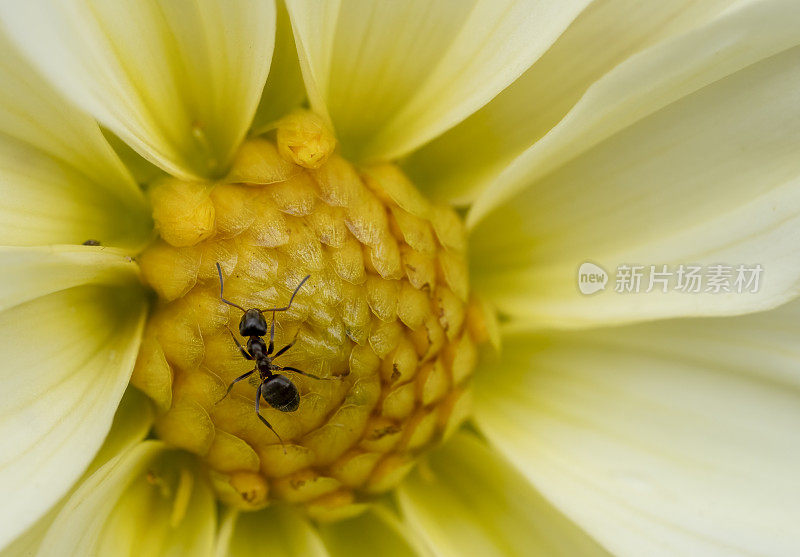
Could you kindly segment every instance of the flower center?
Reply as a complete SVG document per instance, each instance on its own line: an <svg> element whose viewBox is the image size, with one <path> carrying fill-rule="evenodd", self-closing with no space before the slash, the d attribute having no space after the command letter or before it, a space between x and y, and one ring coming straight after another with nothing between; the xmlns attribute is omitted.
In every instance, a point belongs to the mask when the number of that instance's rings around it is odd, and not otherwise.
<svg viewBox="0 0 800 557"><path fill-rule="evenodd" d="M159 296L148 325L131 382L152 397L160 411L154 432L163 440L195 454L205 463L220 500L241 509L259 509L275 499L301 504L317 520L334 520L361 512L373 497L394 487L412 467L417 457L453 431L469 413L469 379L476 362L476 343L485 337L481 314L469 299L465 231L452 209L429 203L394 164L381 164L357 169L337 154L332 134L314 113L296 112L281 121L272 136L245 141L228 176L218 182L192 183L171 178L152 184L149 193L160 238L139 257L144 278ZM275 314L273 353L254 347L262 330L239 331L244 310L283 307L292 306ZM225 298L240 308L222 302L217 265L221 268ZM261 383L260 414L272 430L256 415L255 404ZM291 409L292 388L299 392L299 407ZM274 314L266 311L261 314L269 328ZM235 383L226 397L228 386L252 369L252 375ZM261 336L269 345L270 331Z"/></svg>

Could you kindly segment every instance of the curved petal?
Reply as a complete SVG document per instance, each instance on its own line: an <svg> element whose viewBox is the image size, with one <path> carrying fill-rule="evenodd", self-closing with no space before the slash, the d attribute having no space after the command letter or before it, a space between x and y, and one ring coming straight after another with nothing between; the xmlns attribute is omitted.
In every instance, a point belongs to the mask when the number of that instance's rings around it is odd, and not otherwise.
<svg viewBox="0 0 800 557"><path fill-rule="evenodd" d="M330 524L323 524L319 526L319 532L328 553L332 557L351 557L355 555L378 555L390 557L407 557L417 555L428 555L427 551L417 545L418 541L409 529L383 508L378 508L353 518Z"/></svg>
<svg viewBox="0 0 800 557"><path fill-rule="evenodd" d="M475 202L468 216L468 223L473 226L490 211L544 177L616 134L643 121L645 125L651 115L673 111L672 118L692 117L681 109L692 107L692 102L684 99L691 96L713 102L712 97L722 95L726 105L720 109L725 112L735 110L744 112L744 123L735 112L716 117L731 117L734 128L747 122L746 118L756 113L743 97L754 97L761 93L762 84L754 84L753 91L741 90L738 95L725 88L751 70L750 78L770 79L749 66L762 62L769 66L770 58L796 47L800 42L796 29L800 22L800 10L793 0L745 1L694 30L662 42L631 58L598 81L554 129L505 168ZM713 149L713 130L701 129L694 132L707 150ZM699 120L695 126L714 124L714 120ZM789 75L786 83L772 85L789 87L794 75ZM701 89L710 86L714 91L705 93ZM635 135L637 129L625 131ZM707 156L714 161L713 151Z"/></svg>
<svg viewBox="0 0 800 557"><path fill-rule="evenodd" d="M595 114L601 123L581 128L588 134L565 143L577 151L627 119L645 115L654 107L663 107L630 125L530 184L525 191L509 200L473 228L471 240L474 286L490 296L501 310L513 316L543 325L572 326L622 322L670 316L734 314L775 307L800 289L800 260L796 241L800 211L800 159L795 155L800 149L800 47L780 49L799 40L800 11L795 3L766 2L731 12L716 25L644 55L619 70L614 90L596 89L606 100ZM686 264L739 266L761 264L765 278L757 294L688 294L672 290L630 295L608 291L586 298L576 287L577 270L584 261L595 262L612 275L619 265L672 265ZM652 82L653 75L676 73L681 79ZM607 102L615 93L618 99L630 93L630 101L616 106ZM561 155L552 151L544 167ZM650 75L651 83L636 78Z"/></svg>
<svg viewBox="0 0 800 557"><path fill-rule="evenodd" d="M270 556L279 557L326 557L328 554L314 527L294 509L287 507L272 507L258 512L240 513L236 511L230 511L221 523L216 553L216 557L256 557L264 555L266 547Z"/></svg>
<svg viewBox="0 0 800 557"><path fill-rule="evenodd" d="M0 237L5 245L80 244L89 239L100 239L104 244L136 248L145 242L150 232L150 218L143 195L92 119L64 101L30 66L16 51L4 34L0 33Z"/></svg>
<svg viewBox="0 0 800 557"><path fill-rule="evenodd" d="M4 247L0 245L0 266L3 270L4 288L0 289L0 312L46 295L86 284L116 285L135 282L138 275L138 268L134 261L121 250L110 248L87 246Z"/></svg>
<svg viewBox="0 0 800 557"><path fill-rule="evenodd" d="M397 489L402 510L413 529L422 533L437 556L485 555L518 555L577 556L608 555L601 547L565 517L529 485L528 480L471 434L460 433L451 438L445 446L432 454L427 467L420 468Z"/></svg>
<svg viewBox="0 0 800 557"><path fill-rule="evenodd" d="M87 478L108 461L140 442L144 439L153 423L154 415L152 405L147 397L134 388L128 388L114 417L111 429L102 446L81 479L69 493L23 534L3 550L3 557L30 557L36 554L48 530L63 506L81 482Z"/></svg>
<svg viewBox="0 0 800 557"><path fill-rule="evenodd" d="M159 2L155 0L128 0L120 2L38 0L7 4L1 16L11 37L55 86L150 161L174 175L188 178L214 176L224 173L249 126L267 76L274 41L275 9L272 0L250 0L178 2Z"/></svg>
<svg viewBox="0 0 800 557"><path fill-rule="evenodd" d="M0 372L5 395L0 417L0 490L5 495L4 503L0 509L0 547L25 530L57 502L85 470L102 444L129 379L137 353L147 307L145 296L133 272L113 263L106 268L96 269L76 255L64 262L54 250L52 265L42 261L48 254L46 249L5 248L0 255L0 266L13 272L4 289L3 311L0 316L0 359L4 362ZM49 281L37 273L49 273Z"/></svg>
<svg viewBox="0 0 800 557"><path fill-rule="evenodd" d="M68 555L160 556L177 555L212 556L216 519L215 500L210 488L194 468L189 456L166 449L165 444L155 441L144 441L108 462L82 483L66 503L48 532L39 551L41 557Z"/></svg>
<svg viewBox="0 0 800 557"><path fill-rule="evenodd" d="M456 124L482 106L526 70L553 42L587 4L588 0L553 2L541 0L456 0L432 3L426 0L399 2L331 2L322 6L314 0L302 0L288 4L309 99L316 112L328 115L345 150L353 157L362 159L395 158L410 151Z"/></svg>
<svg viewBox="0 0 800 557"><path fill-rule="evenodd" d="M797 382L800 355L796 348L798 321L772 315L784 308L760 316L680 321L541 336L511 332L505 339L503 359L476 379L475 421L492 443L553 503L615 555L792 555L800 551L796 520L800 510L800 482L796 473L800 455L800 393ZM793 387L773 379L793 373ZM769 335L778 323L788 326L780 335Z"/></svg>
<svg viewBox="0 0 800 557"><path fill-rule="evenodd" d="M291 24L285 3L282 1L277 3L277 17L275 47L269 74L251 128L252 133L256 135L262 134L271 129L276 121L300 105L306 97L305 87L297 55L297 51L292 31Z"/></svg>
<svg viewBox="0 0 800 557"><path fill-rule="evenodd" d="M496 179L513 160L541 138L567 114L591 85L621 62L657 43L699 26L731 4L733 0L672 0L668 2L631 2L627 0L596 0L580 14L544 55L523 74L482 108L454 127L411 154L402 163L404 170L433 198L461 205L470 204L483 188L492 187Z"/></svg>

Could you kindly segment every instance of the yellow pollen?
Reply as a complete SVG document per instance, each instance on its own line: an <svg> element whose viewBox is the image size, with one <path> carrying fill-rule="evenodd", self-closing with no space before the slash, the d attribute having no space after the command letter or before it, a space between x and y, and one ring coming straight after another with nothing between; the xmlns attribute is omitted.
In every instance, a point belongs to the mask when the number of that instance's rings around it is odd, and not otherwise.
<svg viewBox="0 0 800 557"><path fill-rule="evenodd" d="M357 169L336 153L334 136L317 115L296 111L280 121L270 136L246 140L226 177L216 182L194 183L168 178L150 185L149 193L159 239L139 256L143 276L159 297L147 327L131 382L150 396L160 411L154 432L167 443L194 453L203 462L220 501L243 510L259 509L277 500L300 505L317 521L337 520L362 512L373 497L395 487L414 466L418 456L445 439L469 414L471 375L476 364L478 344L495 337L482 307L470 298L464 225L452 209L430 203L394 164L380 164ZM302 278L310 274L288 310L276 313L275 349L297 342L273 363L296 368L322 379L281 371L300 391L298 410L282 412L261 399L260 412L276 432L259 421L253 405L260 380L258 370L224 396L232 380L255 368L236 345L248 343L237 330L242 311L221 302L216 263L223 271L225 298L246 309L285 306ZM181 514L177 493L175 518Z"/></svg>

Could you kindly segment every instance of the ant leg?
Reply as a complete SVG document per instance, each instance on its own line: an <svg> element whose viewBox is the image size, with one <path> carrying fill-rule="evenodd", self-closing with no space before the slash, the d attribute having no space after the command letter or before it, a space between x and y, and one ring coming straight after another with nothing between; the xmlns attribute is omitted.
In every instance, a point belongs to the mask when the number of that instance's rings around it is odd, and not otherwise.
<svg viewBox="0 0 800 557"><path fill-rule="evenodd" d="M263 381L259 386L257 390L255 402L255 410L258 418L275 434L279 441L283 449L284 454L286 454L286 449L283 441L279 434L275 430L267 420L261 415L259 410L260 404L260 400L262 395L262 391L265 383Z"/></svg>
<svg viewBox="0 0 800 557"><path fill-rule="evenodd" d="M288 310L291 306L295 297L303 285L310 277L310 275L306 275L301 281L295 289L293 293L287 306L278 308L271 308L260 310L259 311L263 313L269 311L275 312L276 311L284 311Z"/></svg>
<svg viewBox="0 0 800 557"><path fill-rule="evenodd" d="M272 358L273 359L277 358L283 354L295 345L297 338L299 334L299 329L298 329L292 342L285 346L280 349Z"/></svg>
<svg viewBox="0 0 800 557"><path fill-rule="evenodd" d="M235 344L239 349L243 357L248 360L254 360L253 356L248 353L245 347L240 344L237 340L234 334L228 326L229 332Z"/></svg>
<svg viewBox="0 0 800 557"><path fill-rule="evenodd" d="M246 313L246 310L240 306L224 298L223 289L224 288L223 284L223 280L221 268L217 261L216 266L218 273L220 284L220 300L229 305L237 308Z"/></svg>
<svg viewBox="0 0 800 557"><path fill-rule="evenodd" d="M271 355L274 349L274 345L275 323L275 313L273 310L272 314L272 318L270 334L270 339L266 355Z"/></svg>
<svg viewBox="0 0 800 557"><path fill-rule="evenodd" d="M280 367L279 365L278 369L282 371L290 371L295 372L308 377L319 380L331 380L332 378L327 377L323 378L303 371L296 368L287 366L285 367Z"/></svg>
<svg viewBox="0 0 800 557"><path fill-rule="evenodd" d="M228 387L224 396L218 400L215 404L217 404L226 398L236 383L245 379L254 373L256 370L254 367L254 369L236 378Z"/></svg>

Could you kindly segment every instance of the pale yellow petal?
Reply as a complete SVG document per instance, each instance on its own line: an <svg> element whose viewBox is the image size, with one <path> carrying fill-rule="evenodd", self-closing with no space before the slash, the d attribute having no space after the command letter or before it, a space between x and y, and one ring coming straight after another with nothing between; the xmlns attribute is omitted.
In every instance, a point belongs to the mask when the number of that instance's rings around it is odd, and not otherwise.
<svg viewBox="0 0 800 557"><path fill-rule="evenodd" d="M94 246L0 247L0 266L3 270L4 287L0 292L0 310L5 310L25 303L36 298L86 284L117 285L131 284L137 281L138 267L131 257L121 250Z"/></svg>
<svg viewBox="0 0 800 557"><path fill-rule="evenodd" d="M461 123L409 155L402 163L405 171L432 197L462 205L472 202L484 187L490 187L510 162L550 131L570 110L592 84L620 63L655 44L699 26L731 4L733 0L674 0L666 2L632 2L628 0L597 0L580 14L544 55L516 80L483 107Z"/></svg>
<svg viewBox="0 0 800 557"><path fill-rule="evenodd" d="M240 513L236 511L230 511L221 522L216 554L217 557L255 557L264 555L266 549L272 557L326 557L328 554L315 529L308 520L295 509L283 506L276 506L257 512Z"/></svg>
<svg viewBox="0 0 800 557"><path fill-rule="evenodd" d="M594 114L604 123L583 128L590 136L573 138L561 147L580 150L583 140L614 128L618 132L537 180L490 214L471 231L474 288L487 294L503 312L539 326L583 326L598 323L616 323L669 316L736 314L773 307L793 296L800 286L800 253L796 239L800 212L800 157L800 47L785 48L799 41L800 11L795 3L765 2L730 12L706 29L646 53L620 70L612 88L595 90L606 99ZM763 280L757 293L690 294L674 291L624 295L612 291L617 267L623 264L678 268L679 264L763 266ZM607 291L586 298L576 289L578 267L587 260L599 264L612 276ZM654 106L661 109L619 131L618 122L635 115L643 116ZM614 95L631 98L619 106L608 102ZM553 152L542 165L548 166L558 156ZM653 77L679 75L679 79Z"/></svg>
<svg viewBox="0 0 800 557"><path fill-rule="evenodd" d="M485 556L534 555L584 557L607 554L601 547L564 516L530 486L527 480L506 461L473 435L461 433L451 438L445 446L435 452L398 490L401 507L412 529L421 533L437 556L457 557L468 554Z"/></svg>
<svg viewBox="0 0 800 557"><path fill-rule="evenodd" d="M275 43L275 48L268 78L261 97L252 125L252 133L257 135L265 132L272 128L275 122L305 101L306 94L291 26L285 3L282 1L277 3L277 19Z"/></svg>
<svg viewBox="0 0 800 557"><path fill-rule="evenodd" d="M0 15L10 35L51 83L149 160L170 173L184 177L222 175L250 125L267 76L274 41L275 7L271 0L200 0L193 2L160 2L156 0L130 0L110 2L102 0L38 0L8 4Z"/></svg>
<svg viewBox="0 0 800 557"><path fill-rule="evenodd" d="M153 412L152 405L145 395L131 387L126 391L114 417L111 429L102 446L81 479L66 496L65 496L21 536L16 539L2 551L3 557L30 557L35 555L52 523L66 502L82 480L87 478L105 463L144 439L153 423Z"/></svg>
<svg viewBox="0 0 800 557"><path fill-rule="evenodd" d="M476 377L475 421L497 451L507 456L544 496L616 555L794 555L800 550L796 519L800 511L800 482L796 473L800 455L800 389L796 388L800 356L795 348L800 326L779 311L774 323L768 314L724 319L688 320L541 336L507 333L502 358ZM794 373L793 386L774 379ZM782 325L786 329L766 339Z"/></svg>
<svg viewBox="0 0 800 557"><path fill-rule="evenodd" d="M389 557L411 557L416 555L425 556L430 555L424 547L419 547L413 531L409 531L408 526L401 523L383 509L378 509L341 522L319 525L319 532L328 553L332 557L351 557L355 555L379 555Z"/></svg>
<svg viewBox="0 0 800 557"><path fill-rule="evenodd" d="M533 186L537 180L560 169L615 134L633 134L659 115L672 111L672 118L684 117L683 109L694 103L685 97L704 98L703 87L714 88L704 99L724 93L725 110L737 110L731 115L734 128L746 123L748 117L763 116L746 99L758 94L759 84L751 92L742 82L742 76L754 70L748 66L761 62L768 65L771 58L788 51L800 44L796 29L800 21L800 8L791 0L750 1L746 0L691 31L665 40L627 60L594 84L574 107L542 138L504 168L480 194L470 211L468 222L473 225L516 193ZM730 129L704 129L715 120L700 120L686 133L708 141L717 132L734 132ZM743 141L764 140L753 132L763 128L754 128ZM714 152L699 152L715 163ZM755 72L748 77L761 80L770 79ZM792 88L789 83L772 83L773 87ZM740 91L731 91L732 82L740 85ZM630 161L618 161L617 166L630 164ZM677 170L685 170L686 160ZM713 144L705 144L709 151ZM731 102L739 104L734 109Z"/></svg>
<svg viewBox="0 0 800 557"><path fill-rule="evenodd" d="M288 4L307 90L313 109L330 117L345 151L357 158L394 158L411 151L459 122L481 107L527 69L553 42L586 5L588 0L553 2L538 0L469 0L386 2L356 1L320 3L314 0L299 0Z"/></svg>
<svg viewBox="0 0 800 557"><path fill-rule="evenodd" d="M143 195L92 119L68 103L29 66L4 35L0 32L0 237L4 245L80 244L89 239L97 239L108 245L138 248L148 239L150 221Z"/></svg>
<svg viewBox="0 0 800 557"><path fill-rule="evenodd" d="M42 557L68 555L161 556L176 555L212 556L216 521L215 500L210 488L187 455L168 450L161 442L145 441L109 461L82 483L66 503L48 532L38 553Z"/></svg>
<svg viewBox="0 0 800 557"><path fill-rule="evenodd" d="M150 184L154 183L158 180L167 176L165 172L141 156L117 136L107 129L103 129L103 133L107 140L136 181L140 184Z"/></svg>
<svg viewBox="0 0 800 557"><path fill-rule="evenodd" d="M136 356L147 307L144 293L130 275L127 281L103 286L102 272L86 273L58 288L35 275L36 257L29 266L32 285L24 284L23 266L6 252L2 257L3 262L16 265L16 277L7 285L4 309L0 315L0 354L5 401L0 416L0 491L5 494L5 502L0 511L0 547L23 532L60 499L85 470L102 444L129 379ZM65 273L56 265L52 265L53 281ZM38 269L46 271L48 267L39 265Z"/></svg>
<svg viewBox="0 0 800 557"><path fill-rule="evenodd" d="M87 470L85 478L92 474L107 462L145 439L153 424L155 415L152 402L146 395L132 386L128 386L116 411L109 434Z"/></svg>

